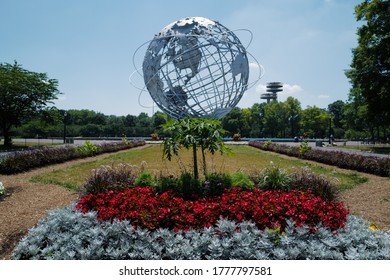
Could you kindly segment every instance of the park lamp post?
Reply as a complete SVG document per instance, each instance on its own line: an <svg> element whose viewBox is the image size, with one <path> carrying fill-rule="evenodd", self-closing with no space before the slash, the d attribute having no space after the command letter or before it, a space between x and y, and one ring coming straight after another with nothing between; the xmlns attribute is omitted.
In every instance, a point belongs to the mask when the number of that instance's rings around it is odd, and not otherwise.
<svg viewBox="0 0 390 280"><path fill-rule="evenodd" d="M329 120L329 144L332 145L333 145L333 144L332 137L333 139L332 130L332 118L330 115Z"/></svg>
<svg viewBox="0 0 390 280"><path fill-rule="evenodd" d="M291 125L291 137L296 137L294 129L294 124L296 120L299 116L298 114L294 115L291 115L288 119Z"/></svg>
<svg viewBox="0 0 390 280"><path fill-rule="evenodd" d="M63 122L64 124L63 141L64 145L66 142L66 121L67 113L65 110L63 117L64 116Z"/></svg>
<svg viewBox="0 0 390 280"><path fill-rule="evenodd" d="M259 116L261 120L260 124L261 123L260 137L261 135L264 137L264 135L262 135L263 134L262 132L264 131L263 126L263 119L265 115L265 113L262 109L259 113Z"/></svg>

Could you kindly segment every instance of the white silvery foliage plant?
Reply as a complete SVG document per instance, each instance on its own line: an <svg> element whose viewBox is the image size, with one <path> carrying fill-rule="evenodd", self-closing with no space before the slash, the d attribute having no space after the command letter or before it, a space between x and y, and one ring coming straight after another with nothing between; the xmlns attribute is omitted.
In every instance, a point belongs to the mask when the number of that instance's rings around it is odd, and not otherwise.
<svg viewBox="0 0 390 280"><path fill-rule="evenodd" d="M1 181L0 184L0 196L4 195L5 193L5 187L3 183Z"/></svg>
<svg viewBox="0 0 390 280"><path fill-rule="evenodd" d="M363 220L352 215L347 216L346 227L335 233L319 225L318 232L312 233L306 228L295 227L293 222L289 221L284 234L270 230L259 230L254 223L248 222L237 223L222 219L215 226L198 230L191 230L186 232L163 229L152 231L131 226L129 221L121 221L116 220L109 222L97 221L95 212L82 213L74 210L74 204L65 208L57 209L49 212L48 217L40 221L17 246L13 254L13 259L112 259L116 260L127 259L144 259L148 260L171 259L197 260L230 259L241 259L245 260L254 259L278 260L287 259L351 259L355 260L360 259L390 259L390 238L383 232L370 230Z"/></svg>

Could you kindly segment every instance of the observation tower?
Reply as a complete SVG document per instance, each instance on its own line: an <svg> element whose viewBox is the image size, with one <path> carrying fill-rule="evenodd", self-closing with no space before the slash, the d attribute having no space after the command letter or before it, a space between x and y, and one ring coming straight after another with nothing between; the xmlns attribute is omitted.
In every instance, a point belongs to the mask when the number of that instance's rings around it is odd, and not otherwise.
<svg viewBox="0 0 390 280"><path fill-rule="evenodd" d="M282 91L283 89L283 84L280 82L269 82L271 83L267 83L266 88L267 88L266 93L261 94L260 98L262 99L266 99L268 104L271 100L277 100L277 93Z"/></svg>

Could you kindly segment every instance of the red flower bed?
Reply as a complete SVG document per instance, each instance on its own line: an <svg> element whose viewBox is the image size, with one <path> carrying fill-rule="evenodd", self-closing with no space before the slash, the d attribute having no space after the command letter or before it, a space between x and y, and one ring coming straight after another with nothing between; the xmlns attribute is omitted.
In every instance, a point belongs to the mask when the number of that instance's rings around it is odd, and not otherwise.
<svg viewBox="0 0 390 280"><path fill-rule="evenodd" d="M292 191L288 192L278 191L263 191L258 189L247 191L237 188L227 190L222 196L205 198L194 201L188 201L176 196L171 192L166 192L160 195L155 193L152 188L137 188L130 188L120 192L109 191L105 193L91 194L81 198L75 207L85 213L92 210L98 212L98 219L105 220L117 219L122 220L129 220L133 225L149 229L166 228L178 230L196 229L213 226L221 217L240 222L246 220L252 220L260 229L280 227L283 231L287 219L293 219L297 226L308 225L314 229L320 221L327 227L334 230L344 226L348 212L341 203L326 201L310 193Z"/></svg>

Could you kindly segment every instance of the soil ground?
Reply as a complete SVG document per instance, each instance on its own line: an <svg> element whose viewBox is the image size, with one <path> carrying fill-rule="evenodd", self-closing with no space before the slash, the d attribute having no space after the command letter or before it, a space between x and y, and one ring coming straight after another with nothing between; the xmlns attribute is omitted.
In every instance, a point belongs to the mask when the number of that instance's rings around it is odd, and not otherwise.
<svg viewBox="0 0 390 280"><path fill-rule="evenodd" d="M6 186L7 194L0 198L0 260L10 259L13 251L18 242L26 235L29 229L35 226L38 221L44 217L50 209L67 206L78 197L79 194L59 186L39 183L30 182L30 178L39 174L59 169L63 169L75 164L108 156L108 154L104 154L96 157L76 160L37 169L20 174L12 175L1 175L0 180ZM352 214L360 216L382 229L390 230L390 179L368 174L364 174L369 180L365 183L359 185L349 190L344 191L340 196L340 200L343 201Z"/></svg>

